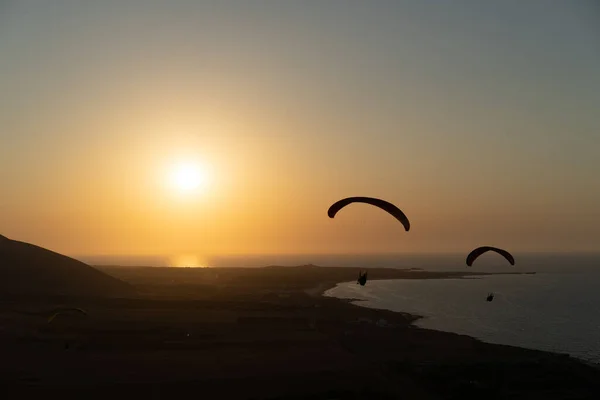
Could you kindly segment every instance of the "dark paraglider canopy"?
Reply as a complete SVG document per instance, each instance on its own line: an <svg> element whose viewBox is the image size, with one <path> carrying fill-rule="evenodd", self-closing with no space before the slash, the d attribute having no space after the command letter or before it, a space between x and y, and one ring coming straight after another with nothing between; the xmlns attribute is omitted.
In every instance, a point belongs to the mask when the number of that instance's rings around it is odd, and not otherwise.
<svg viewBox="0 0 600 400"><path fill-rule="evenodd" d="M501 249L489 246L483 246L475 249L467 256L466 261L467 266L472 266L473 262L481 255L489 251L495 252L503 256L511 265L515 265L515 261L512 255L508 251Z"/></svg>
<svg viewBox="0 0 600 400"><path fill-rule="evenodd" d="M362 271L359 271L359 277L357 281L357 284L359 284L362 286L364 286L366 284L367 280L367 271L365 271L363 275Z"/></svg>
<svg viewBox="0 0 600 400"><path fill-rule="evenodd" d="M352 203L366 203L380 208L393 216L402 223L406 231L409 231L410 227L410 222L404 213L395 205L386 201L379 199L367 197L350 197L338 201L331 206L328 210L328 216L333 219L337 213L343 208Z"/></svg>
<svg viewBox="0 0 600 400"><path fill-rule="evenodd" d="M80 308L61 308L53 311L48 319L48 323L51 323L58 315L63 314L68 314L75 315L79 314L84 315L88 315L86 311Z"/></svg>

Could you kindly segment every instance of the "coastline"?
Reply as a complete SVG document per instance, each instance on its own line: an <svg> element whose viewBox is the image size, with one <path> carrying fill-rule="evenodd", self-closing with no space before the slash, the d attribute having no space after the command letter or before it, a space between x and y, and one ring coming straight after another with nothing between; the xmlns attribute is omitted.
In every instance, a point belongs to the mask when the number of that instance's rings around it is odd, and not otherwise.
<svg viewBox="0 0 600 400"><path fill-rule="evenodd" d="M362 306L358 303L366 301L367 300L356 298L340 298L333 296L326 296L325 293L329 290L334 288L338 285L343 284L350 281L340 282L333 285L322 291L321 295L325 298L331 298L349 305L359 307L368 308L372 310L378 311L382 311L391 312L398 314L407 319L408 323L412 325L416 322L425 317L420 315L402 311L396 311L383 308L367 307ZM480 340L476 338L472 339Z"/></svg>
<svg viewBox="0 0 600 400"><path fill-rule="evenodd" d="M112 266L104 268L106 273L117 268L122 273L133 273L137 270L156 274L159 279L164 273L174 272L186 277L193 284L201 283L191 277L204 277L199 280L207 284L205 276L216 272L220 278L215 280L208 279L208 284L223 285L230 290L241 291L246 296L253 296L260 293L271 301L295 303L297 295L302 294L314 300L323 299L352 307L358 313L367 311L388 318L393 315L401 318L404 323L417 329L435 332L445 335L458 335L491 346L506 346L526 351L541 352L562 357L566 356L581 362L589 362L583 359L576 358L568 354L495 343L490 343L469 335L420 327L414 324L425 316L402 311L394 311L382 308L366 307L355 303L365 301L361 299L346 299L323 295L329 290L340 284L355 281L347 278L356 274L356 268L344 267L324 267L313 265L291 266L268 266L260 268L227 267L219 268L200 268L146 267L137 268ZM531 271L487 272L455 271L429 271L412 268L369 268L369 281L405 279L479 279L485 276L508 275L529 275L537 273ZM114 275L118 277L124 277L119 274Z"/></svg>
<svg viewBox="0 0 600 400"><path fill-rule="evenodd" d="M349 297L338 297L331 295L326 295L327 291L335 288L340 285L351 283L353 281L343 281L330 286L321 293L323 297L335 299L356 307L367 308L371 310L390 312L396 313L408 319L410 324L412 324L415 328L449 334L464 336L488 345L497 346L506 346L531 351L541 352L561 357L567 357L592 367L596 369L600 370L600 362L596 362L570 354L566 352L553 351L545 349L540 349L511 344L507 344L498 342L489 342L484 339L468 334L451 331L441 330L435 328L419 326L414 323L426 317L415 313L387 308L383 308L371 306L367 306L360 304L369 301L369 299ZM480 275L528 275L536 273L528 272L526 273L489 273ZM452 276L451 279L480 279L478 278L464 275L466 276ZM405 278L396 278L394 279L372 279L375 280L396 280ZM441 277L439 278L425 278L428 279L449 279L449 277Z"/></svg>
<svg viewBox="0 0 600 400"><path fill-rule="evenodd" d="M529 275L536 274L536 272L509 272L487 273L465 273L458 271L450 271L446 272L434 272L440 276L433 277L429 276L425 277L405 277L385 278L377 277L368 280L388 280L411 279L480 279L479 276L500 275ZM325 296L326 292L337 287L339 285L352 282L354 281L342 281L331 284L333 283L328 282L323 284L324 289L319 288L320 292L320 296L331 298L359 307L364 307L356 303L365 301L367 300L356 298L340 298L333 296ZM370 309L377 310L382 310L394 312L411 319L411 324L425 317L423 316L403 311L395 311L382 308L377 308L369 307ZM414 269L403 269L403 271L408 271L412 272L416 271L423 272L427 272L429 271ZM480 339L474 338L476 340Z"/></svg>
<svg viewBox="0 0 600 400"><path fill-rule="evenodd" d="M468 336L419 328L413 324L418 316L380 309L367 308L336 298L323 296L324 291L357 276L354 268L303 266L226 269L103 268L109 273L135 286L139 293L133 298L22 298L17 302L0 302L0 318L9 322L1 332L0 350L8 361L0 367L0 385L26 399L56 393L65 398L121 398L163 396L172 399L200 389L206 398L263 398L267 399L332 398L471 398L496 394L503 398L531 398L532 393L549 399L578 398L600 398L600 371L569 356L509 346L485 343ZM369 269L371 279L463 277L473 273L433 273L421 271ZM46 309L67 304L88 310L88 318L67 320L55 325L47 325ZM72 342L72 347L65 349L65 341Z"/></svg>

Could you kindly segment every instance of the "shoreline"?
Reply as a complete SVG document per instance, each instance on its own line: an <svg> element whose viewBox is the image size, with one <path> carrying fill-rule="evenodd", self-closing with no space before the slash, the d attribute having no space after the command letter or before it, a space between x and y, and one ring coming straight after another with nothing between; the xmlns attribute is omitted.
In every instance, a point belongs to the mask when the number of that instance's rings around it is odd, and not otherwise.
<svg viewBox="0 0 600 400"><path fill-rule="evenodd" d="M353 281L343 281L329 287L322 292L323 297L337 300L350 305L376 311L391 312L401 315L409 320L409 324L419 329L449 334L464 336L468 337L483 344L497 346L495 345L506 346L531 351L541 352L556 356L562 357L566 356L592 367L600 370L600 362L595 362L566 353L525 347L521 346L499 343L488 342L479 338L468 334L464 334L452 331L447 331L419 326L415 324L425 317L421 315L403 311L398 311L385 308L373 307L369 307L359 304L370 300L355 298L342 298L334 296L326 296L325 293L341 284L352 282ZM487 273L481 275L522 275L535 274L535 272L531 273L516 273ZM425 278L428 279L475 279L464 276L462 277L455 277ZM374 280L401 280L405 278L396 278L394 279L371 279Z"/></svg>
<svg viewBox="0 0 600 400"><path fill-rule="evenodd" d="M425 317L421 315L403 311L396 311L383 308L366 307L356 303L367 300L355 298L346 299L324 295L327 291L343 283L354 282L354 278L349 280L347 275L354 275L356 268L348 267L323 267L314 265L290 266L243 267L201 268L151 267L125 267L115 266L105 267L105 273L115 269L126 272L135 270L160 273L161 271L179 273L184 276L205 275L215 271L221 278L228 273L248 279L274 272L282 282L274 287L270 281L262 291L279 294L286 297L299 292L314 299L328 299L338 303L355 307L359 310L367 310L383 315L391 313L400 317L409 325L415 328L444 334L464 336L489 346L508 346L528 351L541 352L558 356L567 356L582 362L590 362L586 360L574 357L566 353L561 353L503 344L486 342L473 336L452 332L420 327L416 323ZM407 268L369 268L370 281L381 280L416 279L420 280L439 279L480 279L485 276L500 275L532 275L538 272L531 271L485 272L461 271L429 271L421 269ZM301 273L307 273L306 281L292 283L288 280L299 277ZM230 283L239 284L237 279ZM264 282L260 282L258 286L263 286ZM278 287L283 285L285 289ZM217 284L215 280L211 283Z"/></svg>
<svg viewBox="0 0 600 400"><path fill-rule="evenodd" d="M409 324L416 326L414 323L421 319L425 317L423 316L407 312L400 311L396 311L383 308L379 308L365 307L355 303L359 302L363 302L367 300L355 298L340 298L333 296L325 296L325 293L331 289L335 288L339 285L350 281L345 281L343 282L339 282L333 285L334 286L329 285L321 292L320 296L324 298L334 299L343 303L353 306L371 309L371 310L380 311L391 312L402 315L403 317L407 319ZM396 280L394 279L376 279L379 280Z"/></svg>
<svg viewBox="0 0 600 400"><path fill-rule="evenodd" d="M365 310L385 316L392 314L400 317L410 326L416 329L438 333L444 335L454 335L467 338L487 346L497 346L508 347L528 352L542 353L554 357L567 357L581 363L600 369L600 365L568 354L504 344L487 342L473 336L452 332L420 327L415 323L424 318L424 316L403 311L396 311L383 308L366 307L355 303L366 301L362 299L345 299L323 295L329 290L341 284L355 280L324 277L315 277L307 282L302 282L297 288L295 284L283 290L286 296L295 292L300 292L312 298L329 299L340 304L354 307L358 310ZM106 272L116 269L122 271L139 270L153 272L163 271L180 272L185 275L205 274L215 272L220 275L226 275L229 271L236 275L240 274L246 278L271 272L281 273L280 278L285 281L300 271L308 273L325 272L338 276L354 274L358 268L350 267L326 267L309 264L308 265L292 266L233 267L193 268L163 267L137 267L105 266L101 268ZM485 276L500 275L536 275L537 271L476 272L472 271L432 271L416 268L368 268L370 276L369 281L382 280L397 280L416 279L420 280L439 279L480 279ZM271 287L267 291L281 292L278 288ZM287 287L289 282L285 282Z"/></svg>
<svg viewBox="0 0 600 400"><path fill-rule="evenodd" d="M0 366L0 384L22 394L24 389L37 396L55 393L72 398L103 398L112 393L128 394L125 398L163 395L170 398L176 394L200 389L206 398L255 398L276 399L322 398L477 398L493 393L516 394L518 398L530 398L532 393L549 399L578 398L600 398L600 371L578 359L565 355L511 346L485 343L470 336L421 328L413 324L420 317L408 313L363 307L343 299L323 296L324 292L341 283L354 281L357 270L352 268L304 266L251 269L148 269L114 268L106 272L135 286L138 294L130 298L24 298L0 302L0 317L9 322L1 331L0 350L8 362ZM475 275L471 273L434 273L422 271L369 269L371 280L457 278ZM64 305L84 308L89 316L82 319L63 319L47 326L47 311ZM65 350L65 341L71 342L71 347Z"/></svg>

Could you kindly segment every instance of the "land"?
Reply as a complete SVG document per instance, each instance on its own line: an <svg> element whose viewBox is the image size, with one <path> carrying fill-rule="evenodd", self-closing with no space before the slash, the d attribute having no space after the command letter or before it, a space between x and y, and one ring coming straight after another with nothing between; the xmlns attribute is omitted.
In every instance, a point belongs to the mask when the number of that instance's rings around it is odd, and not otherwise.
<svg viewBox="0 0 600 400"><path fill-rule="evenodd" d="M600 399L600 370L565 355L483 343L470 337L418 328L411 324L418 316L360 307L346 301L322 296L322 292L340 282L356 280L357 269L304 266L299 267L234 268L222 269L97 267L102 271L135 287L136 295L122 297L2 295L0 303L0 385L7 398L30 398L49 397L97 399L165 398L250 399L340 399L363 398L451 399L479 398L494 399ZM468 277L476 274L428 272L417 270L369 269L369 279L435 279ZM63 315L48 323L47 318L55 307L80 307L89 315Z"/></svg>

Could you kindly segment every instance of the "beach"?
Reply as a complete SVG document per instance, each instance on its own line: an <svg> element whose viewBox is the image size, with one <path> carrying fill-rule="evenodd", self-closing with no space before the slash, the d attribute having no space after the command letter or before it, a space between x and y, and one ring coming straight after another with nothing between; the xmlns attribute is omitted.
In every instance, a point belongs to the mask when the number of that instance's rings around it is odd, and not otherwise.
<svg viewBox="0 0 600 400"><path fill-rule="evenodd" d="M346 300L324 297L323 292L339 283L356 280L356 268L295 267L235 268L164 268L98 267L103 271L134 285L139 294L133 298L35 297L3 298L0 304L0 345L4 360L0 373L0 384L12 397L29 398L52 394L73 398L181 397L286 399L301 398L407 398L434 399L484 397L489 398L596 398L600 393L600 370L568 356L508 346L488 344L466 336L420 328L410 324L420 316L405 313L359 307ZM468 276L462 273L388 269L369 269L369 279L435 279ZM84 318L66 318L47 324L47 313L55 306L82 307L89 315Z"/></svg>
<svg viewBox="0 0 600 400"><path fill-rule="evenodd" d="M600 311L596 306L600 301L600 293L596 292L600 281L600 273L590 271L509 275L490 275L465 279L407 279L370 281L368 286L361 287L352 282L342 283L327 291L324 295L339 298L361 299L354 303L366 307L406 312L424 317L415 322L419 327L462 334L477 338L487 343L494 343L568 354L573 357L600 364L600 345L597 340L600 329ZM495 294L492 302L485 301L489 293Z"/></svg>

